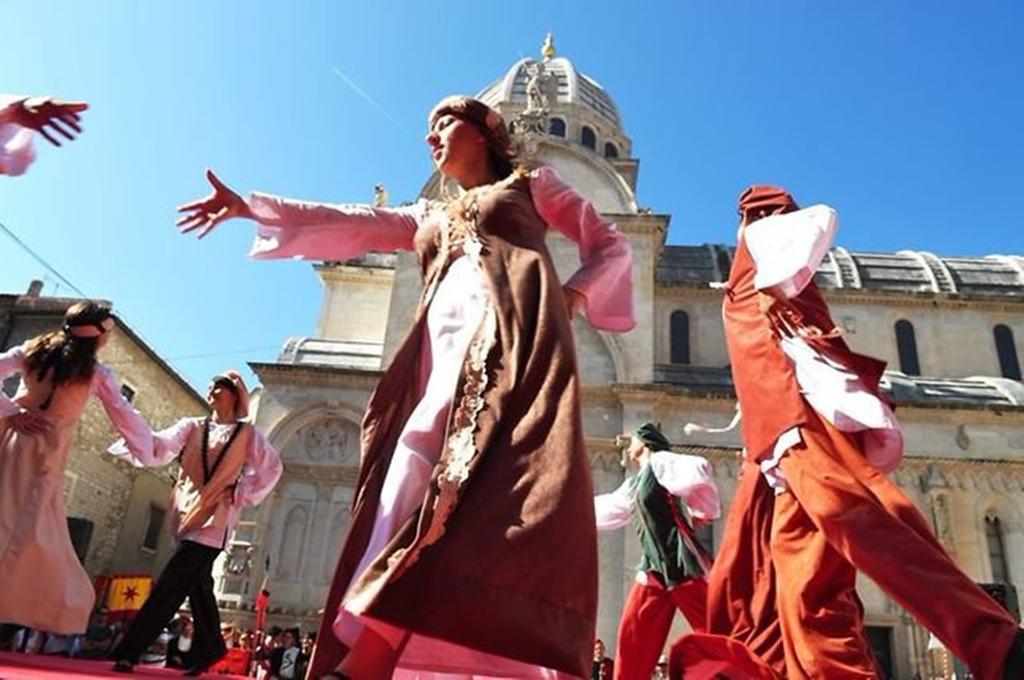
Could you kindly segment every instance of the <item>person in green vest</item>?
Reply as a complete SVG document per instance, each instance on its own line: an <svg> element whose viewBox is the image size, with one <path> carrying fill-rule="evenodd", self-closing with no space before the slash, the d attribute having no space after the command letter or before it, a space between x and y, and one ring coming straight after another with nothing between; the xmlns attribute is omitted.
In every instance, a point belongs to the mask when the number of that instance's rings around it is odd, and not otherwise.
<svg viewBox="0 0 1024 680"><path fill-rule="evenodd" d="M629 444L624 454L624 464L639 469L614 491L594 497L598 531L611 531L635 522L643 554L635 581L623 610L618 633L614 680L646 680L650 678L662 653L676 609L682 613L694 630L704 630L707 588L705 576L710 567L710 556L695 538L694 526L716 520L721 513L719 492L714 482L711 464L703 457L672 452L670 443L655 423L645 423L629 436Z"/></svg>

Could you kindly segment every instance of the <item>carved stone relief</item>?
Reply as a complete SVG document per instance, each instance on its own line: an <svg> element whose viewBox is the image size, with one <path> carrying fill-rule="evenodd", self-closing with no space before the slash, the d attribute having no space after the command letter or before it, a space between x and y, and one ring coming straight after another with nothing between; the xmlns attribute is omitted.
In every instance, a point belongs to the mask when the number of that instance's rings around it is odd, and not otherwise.
<svg viewBox="0 0 1024 680"><path fill-rule="evenodd" d="M951 553L955 554L955 539L953 531L952 517L949 500L948 496L944 493L932 493L930 496L930 502L936 535L945 548Z"/></svg>
<svg viewBox="0 0 1024 680"><path fill-rule="evenodd" d="M342 419L321 419L302 426L286 446L285 459L297 461L306 460L316 463L335 464L357 464L358 458L359 438L356 426Z"/></svg>

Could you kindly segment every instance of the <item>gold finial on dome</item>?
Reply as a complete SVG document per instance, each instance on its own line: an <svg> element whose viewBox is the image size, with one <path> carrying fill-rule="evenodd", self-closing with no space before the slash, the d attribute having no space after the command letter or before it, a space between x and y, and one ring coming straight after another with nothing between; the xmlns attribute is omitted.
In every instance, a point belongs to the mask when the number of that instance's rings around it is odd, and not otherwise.
<svg viewBox="0 0 1024 680"><path fill-rule="evenodd" d="M554 57L556 53L553 36L551 32L548 32L545 39L541 52L544 58L549 60Z"/></svg>

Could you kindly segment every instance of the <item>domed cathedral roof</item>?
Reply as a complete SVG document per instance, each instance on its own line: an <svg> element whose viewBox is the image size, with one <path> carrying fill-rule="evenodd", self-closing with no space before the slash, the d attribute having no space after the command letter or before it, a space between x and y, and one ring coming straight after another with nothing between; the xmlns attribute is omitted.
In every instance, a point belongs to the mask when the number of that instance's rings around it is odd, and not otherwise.
<svg viewBox="0 0 1024 680"><path fill-rule="evenodd" d="M475 96L502 114L520 150L520 158L529 166L552 165L561 177L588 198L603 212L611 214L633 214L638 212L635 196L638 160L631 158L632 143L623 130L618 108L608 92L594 79L578 70L567 57L557 56L552 35L548 33L539 58L524 58L513 64L503 76ZM426 196L435 196L439 188L436 172L421 192Z"/></svg>
<svg viewBox="0 0 1024 680"><path fill-rule="evenodd" d="M548 74L551 78L550 89L542 94L550 98L547 102L553 116L579 108L579 113L594 114L595 123L602 124L610 131L622 135L621 126L618 110L612 98L596 80L578 71L568 58L555 56L555 49L552 35L548 34L542 52L542 59L524 58L512 65L504 76L479 93L476 97L493 107L509 108L509 104L518 104L520 109L525 109L529 98L528 87L540 64L542 68L541 78ZM617 146L617 150L625 146L628 156L628 139L624 144Z"/></svg>

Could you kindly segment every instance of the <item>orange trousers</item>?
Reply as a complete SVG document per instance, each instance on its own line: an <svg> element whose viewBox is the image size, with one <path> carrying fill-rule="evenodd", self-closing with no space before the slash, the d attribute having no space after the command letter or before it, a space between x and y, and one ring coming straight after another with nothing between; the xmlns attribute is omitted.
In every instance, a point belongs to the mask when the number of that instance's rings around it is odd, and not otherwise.
<svg viewBox="0 0 1024 680"><path fill-rule="evenodd" d="M614 680L649 680L654 672L665 645L675 612L679 610L695 630L702 630L706 616L707 586L704 577L686 581L671 588L667 588L659 584L649 585L634 583L622 613L617 640L617 654L614 666Z"/></svg>
<svg viewBox="0 0 1024 680"><path fill-rule="evenodd" d="M1018 627L1011 616L964 574L936 540L927 521L902 491L862 456L855 439L819 419L800 429L804 443L793 448L780 464L790 490L769 500L764 494L769 491L752 465L746 469L740 490L749 485L742 509L750 515L727 523L724 547L744 533L759 540L745 547L756 552L764 550L765 518L771 518L768 548L772 569L764 569L764 555L733 559L741 584L729 584L728 563L712 570L709 601L709 621L715 634L724 626L739 627L748 640L777 655L771 641L781 639L784 652L784 678L841 678L877 678L875 663L863 633L863 610L854 590L857 569L865 573L931 631L982 680L998 680ZM761 596L759 608L730 601L739 592L769 592L774 586L779 628L766 621L767 598ZM742 617L731 619L733 610Z"/></svg>
<svg viewBox="0 0 1024 680"><path fill-rule="evenodd" d="M771 553L771 533L775 494L765 481L756 464L745 461L726 521L721 544L708 577L708 597L707 632L725 637L740 643L781 677L785 676L785 658L781 626L777 612L775 567ZM697 650L696 656L709 651Z"/></svg>

